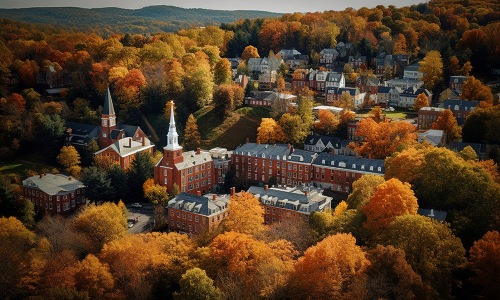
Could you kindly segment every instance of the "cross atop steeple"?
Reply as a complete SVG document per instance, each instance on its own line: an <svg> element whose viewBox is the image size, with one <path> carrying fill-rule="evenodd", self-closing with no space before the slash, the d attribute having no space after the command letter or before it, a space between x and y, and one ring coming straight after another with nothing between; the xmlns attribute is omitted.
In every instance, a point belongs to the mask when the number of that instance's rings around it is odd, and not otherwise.
<svg viewBox="0 0 500 300"><path fill-rule="evenodd" d="M171 106L170 119L169 130L167 136L167 145L163 148L166 150L178 150L183 148L178 144L178 135L176 131L176 130L173 107L175 102L171 101Z"/></svg>

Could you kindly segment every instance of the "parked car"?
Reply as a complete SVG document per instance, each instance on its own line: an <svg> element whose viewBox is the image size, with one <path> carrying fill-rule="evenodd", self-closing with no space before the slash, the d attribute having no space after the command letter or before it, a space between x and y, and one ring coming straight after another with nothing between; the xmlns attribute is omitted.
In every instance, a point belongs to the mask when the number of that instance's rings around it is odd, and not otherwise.
<svg viewBox="0 0 500 300"><path fill-rule="evenodd" d="M138 208L142 208L142 204L138 203L134 203L130 205L132 206L130 207Z"/></svg>

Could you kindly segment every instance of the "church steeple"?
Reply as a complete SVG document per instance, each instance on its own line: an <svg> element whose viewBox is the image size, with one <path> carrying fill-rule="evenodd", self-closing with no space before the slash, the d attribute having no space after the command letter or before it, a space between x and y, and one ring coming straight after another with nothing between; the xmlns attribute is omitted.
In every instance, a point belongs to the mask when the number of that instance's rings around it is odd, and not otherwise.
<svg viewBox="0 0 500 300"><path fill-rule="evenodd" d="M112 143L111 133L116 127L116 116L109 88L108 86L101 118L101 131L99 137L99 143L101 148L108 146Z"/></svg>
<svg viewBox="0 0 500 300"><path fill-rule="evenodd" d="M164 150L179 150L183 148L178 144L178 135L176 131L176 130L173 107L175 102L171 101L171 106L170 119L169 130L167 136L167 144L164 148Z"/></svg>

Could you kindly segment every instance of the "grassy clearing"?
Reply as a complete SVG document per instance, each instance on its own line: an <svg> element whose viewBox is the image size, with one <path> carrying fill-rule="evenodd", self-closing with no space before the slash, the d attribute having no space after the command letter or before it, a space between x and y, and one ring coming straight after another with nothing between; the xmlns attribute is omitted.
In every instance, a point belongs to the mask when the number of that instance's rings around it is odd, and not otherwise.
<svg viewBox="0 0 500 300"><path fill-rule="evenodd" d="M412 111L401 111L398 110L394 111L383 111L383 114L388 118L395 120L399 120L412 119L417 117L418 115L416 112ZM365 110L358 113L357 112L356 117L360 118L364 118L369 116L369 110Z"/></svg>
<svg viewBox="0 0 500 300"><path fill-rule="evenodd" d="M50 171L57 167L47 164L42 156L35 154L30 154L13 158L9 160L0 161L0 173L9 174L16 174L22 177L24 177L29 169L30 170L40 173L43 171Z"/></svg>

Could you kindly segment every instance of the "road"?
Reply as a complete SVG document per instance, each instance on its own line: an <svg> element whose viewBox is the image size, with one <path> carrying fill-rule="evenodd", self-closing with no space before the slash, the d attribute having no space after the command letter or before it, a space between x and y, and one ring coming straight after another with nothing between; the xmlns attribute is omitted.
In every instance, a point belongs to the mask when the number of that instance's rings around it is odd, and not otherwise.
<svg viewBox="0 0 500 300"><path fill-rule="evenodd" d="M135 234L140 233L149 232L153 224L154 218L153 204L144 204L142 208L135 208L127 206L129 212L128 219L138 220L137 221L132 228L128 228L128 233Z"/></svg>

